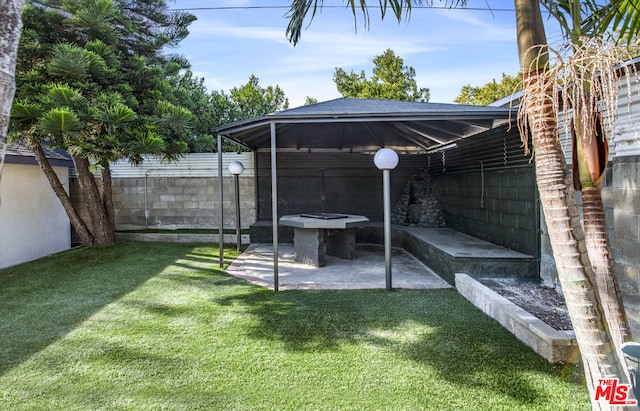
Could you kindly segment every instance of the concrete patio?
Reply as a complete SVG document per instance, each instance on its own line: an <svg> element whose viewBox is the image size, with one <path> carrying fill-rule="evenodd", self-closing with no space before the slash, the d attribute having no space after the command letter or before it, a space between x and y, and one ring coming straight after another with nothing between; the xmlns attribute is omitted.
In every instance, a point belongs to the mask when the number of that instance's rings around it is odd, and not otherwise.
<svg viewBox="0 0 640 411"><path fill-rule="evenodd" d="M294 249L292 244L280 244L279 249L279 290L320 289L386 289L385 272L384 249L381 245L365 244L357 244L353 259L349 260L327 255L325 266L319 268L294 261ZM446 288L452 287L420 261L402 249L394 247L392 255L393 288L415 289ZM269 289L273 289L273 244L251 244L225 271L238 278L242 278Z"/></svg>

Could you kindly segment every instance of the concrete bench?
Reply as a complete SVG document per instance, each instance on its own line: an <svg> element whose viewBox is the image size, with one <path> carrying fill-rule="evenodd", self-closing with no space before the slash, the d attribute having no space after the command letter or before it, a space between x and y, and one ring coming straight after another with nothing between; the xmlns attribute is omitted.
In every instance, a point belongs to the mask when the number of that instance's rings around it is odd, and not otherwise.
<svg viewBox="0 0 640 411"><path fill-rule="evenodd" d="M437 273L451 285L455 285L455 273L463 273L475 278L507 278L512 277L537 279L539 275L539 261L536 257L509 249L448 228L427 228L392 225L392 246L405 249ZM356 229L356 243L384 244L383 222L369 222ZM251 243L271 243L271 221L259 222L251 226ZM293 243L293 230L289 227L279 226L279 241L283 243Z"/></svg>
<svg viewBox="0 0 640 411"><path fill-rule="evenodd" d="M392 245L406 250L432 269L450 284L455 285L455 273L463 273L476 278L514 277L523 278L538 278L538 259L530 255L511 250L506 248L448 228L433 228L411 227L392 225ZM384 238L382 223L374 224L358 229L356 242L365 242L382 243Z"/></svg>

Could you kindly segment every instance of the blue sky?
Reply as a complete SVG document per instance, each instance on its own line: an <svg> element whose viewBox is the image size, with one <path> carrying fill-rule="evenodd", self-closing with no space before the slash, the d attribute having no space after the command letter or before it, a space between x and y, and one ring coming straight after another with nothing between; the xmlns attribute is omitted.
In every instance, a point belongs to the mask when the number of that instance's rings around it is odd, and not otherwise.
<svg viewBox="0 0 640 411"><path fill-rule="evenodd" d="M357 22L341 0L325 0L324 4L338 6L334 8L324 7L304 31L296 48L286 40L287 13L290 0L175 0L171 8L188 9L199 18L190 27L190 35L173 52L185 55L191 63L194 75L204 78L208 89L226 91L246 83L252 73L259 78L261 86L278 85L283 89L292 107L302 105L308 95L322 101L340 97L333 80L334 69L339 66L349 72L363 70L371 77L372 59L389 48L415 69L418 86L430 88L432 102L450 103L459 95L461 87L467 84L478 86L502 77L502 73L514 75L519 71L513 7L513 0L469 0L467 9L414 9L409 21L398 22L389 15L382 22L378 8L372 8L370 29L365 28L361 14L357 14ZM548 42L552 44L560 40L560 31L547 29ZM284 6L280 8L250 8L253 6ZM223 9L228 6L247 8Z"/></svg>

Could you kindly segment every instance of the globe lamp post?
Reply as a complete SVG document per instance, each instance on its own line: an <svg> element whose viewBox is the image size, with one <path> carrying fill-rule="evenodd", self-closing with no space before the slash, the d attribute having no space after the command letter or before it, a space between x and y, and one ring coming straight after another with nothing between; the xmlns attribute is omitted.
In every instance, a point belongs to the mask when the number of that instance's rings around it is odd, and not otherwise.
<svg viewBox="0 0 640 411"><path fill-rule="evenodd" d="M376 152L373 161L377 168L383 171L383 191L384 213L384 236L385 258L386 290L391 292L392 288L391 250L391 216L390 193L390 170L394 169L398 164L399 158L396 152L389 148L382 148Z"/></svg>
<svg viewBox="0 0 640 411"><path fill-rule="evenodd" d="M239 175L244 171L244 167L242 163L238 161L233 161L229 163L228 169L230 173L234 176L235 190L235 198L236 220L236 235L237 251L240 252L241 246L241 234L240 211L240 206L239 183Z"/></svg>

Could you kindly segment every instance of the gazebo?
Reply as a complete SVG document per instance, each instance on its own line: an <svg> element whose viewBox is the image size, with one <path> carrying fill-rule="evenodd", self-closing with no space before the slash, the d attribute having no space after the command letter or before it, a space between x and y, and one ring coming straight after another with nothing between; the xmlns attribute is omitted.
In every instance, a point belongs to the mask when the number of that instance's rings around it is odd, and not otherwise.
<svg viewBox="0 0 640 411"><path fill-rule="evenodd" d="M402 185L410 175L422 170L432 158L445 165L447 153L460 148L462 141L484 135L497 135L494 131L500 129L503 134L514 114L510 108L500 107L346 98L338 99L273 113L260 117L233 123L216 129L220 158L222 151L222 138L226 138L253 151L256 158L256 172L258 220L270 220L274 254L274 277L278 276L278 219L281 214L307 212L311 207L325 212L325 207L355 208L379 219L381 208L376 201L372 201L380 187L379 174L373 165L373 154L381 148L391 148L399 153L401 165L395 175L393 196L398 197ZM279 180L283 186L286 199L278 199ZM506 143L495 156L506 156ZM222 238L222 217L219 232Z"/></svg>

